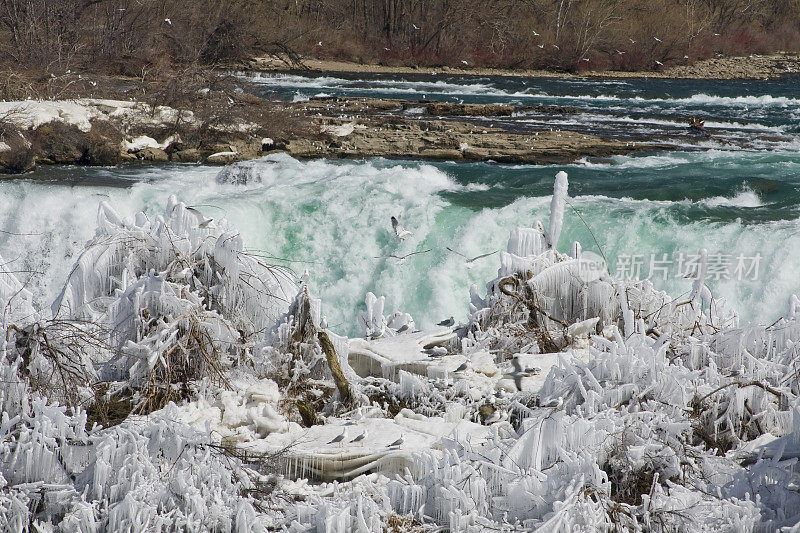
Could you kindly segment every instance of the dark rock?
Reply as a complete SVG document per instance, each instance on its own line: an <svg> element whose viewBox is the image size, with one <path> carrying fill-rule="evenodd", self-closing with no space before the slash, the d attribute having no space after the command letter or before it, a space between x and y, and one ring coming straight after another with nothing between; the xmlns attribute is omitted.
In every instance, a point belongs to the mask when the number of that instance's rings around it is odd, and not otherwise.
<svg viewBox="0 0 800 533"><path fill-rule="evenodd" d="M494 104L463 104L444 102L432 102L427 105L427 114L437 116L511 116L515 110L513 106Z"/></svg>
<svg viewBox="0 0 800 533"><path fill-rule="evenodd" d="M26 172L31 170L35 167L36 155L30 143L16 127L8 123L0 122L0 142L8 146L8 149L0 150L0 173L11 174L17 174Z"/></svg>
<svg viewBox="0 0 800 533"><path fill-rule="evenodd" d="M143 149L136 153L137 156L140 160L154 162L164 162L169 161L169 155L165 151L158 148L150 147Z"/></svg>
<svg viewBox="0 0 800 533"><path fill-rule="evenodd" d="M58 121L54 121L40 126L33 131L34 144L40 157L56 164L77 164L83 159L87 144L87 134L80 130L77 126Z"/></svg>
<svg viewBox="0 0 800 533"><path fill-rule="evenodd" d="M204 155L201 150L194 148L174 152L171 156L171 160L177 162L187 163L192 162L198 162L202 160Z"/></svg>

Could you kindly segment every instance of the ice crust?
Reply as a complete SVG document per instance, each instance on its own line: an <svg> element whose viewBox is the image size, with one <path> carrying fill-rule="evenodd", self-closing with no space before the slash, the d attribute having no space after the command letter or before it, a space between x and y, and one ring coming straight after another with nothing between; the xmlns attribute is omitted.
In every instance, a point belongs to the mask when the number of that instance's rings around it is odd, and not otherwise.
<svg viewBox="0 0 800 533"><path fill-rule="evenodd" d="M386 300L369 292L359 318L361 338L342 338L323 326L321 302L287 270L270 266L245 250L240 235L223 220L204 223L174 196L155 220L141 213L127 220L102 203L95 237L85 248L50 309L34 309L30 294L0 258L0 356L0 529L19 531L187 530L194 531L382 531L398 516L421 531L528 531L749 531L796 530L800 521L797 462L800 457L800 405L796 365L800 335L796 296L790 295L787 316L771 326L744 324L706 287L704 253L687 298L674 299L643 281L619 281L585 266L577 242L566 256L557 249L568 193L566 173L557 175L548 230L540 223L512 230L495 279L488 281L485 293L472 286L469 321L428 331L418 331L410 314L386 310ZM132 412L115 426L86 425L99 381L107 385L106 395L127 389L141 395L177 352L197 378L190 381L188 397L147 414ZM335 384L321 338L328 338L353 397L347 406ZM298 413L299 389L319 398L318 423L306 428ZM203 358L183 340L189 330L218 358ZM66 375L84 384L73 390L56 386ZM53 346L75 359L53 360Z"/></svg>

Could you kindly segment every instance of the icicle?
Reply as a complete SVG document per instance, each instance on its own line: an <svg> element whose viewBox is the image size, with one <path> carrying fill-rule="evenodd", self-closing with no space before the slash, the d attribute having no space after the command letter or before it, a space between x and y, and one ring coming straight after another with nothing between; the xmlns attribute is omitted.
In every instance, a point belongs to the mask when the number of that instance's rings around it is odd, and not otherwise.
<svg viewBox="0 0 800 533"><path fill-rule="evenodd" d="M556 174L553 195L551 201L550 212L549 229L548 233L549 237L549 244L551 248L556 249L558 244L563 224L564 211L568 192L568 181L566 172L561 171Z"/></svg>

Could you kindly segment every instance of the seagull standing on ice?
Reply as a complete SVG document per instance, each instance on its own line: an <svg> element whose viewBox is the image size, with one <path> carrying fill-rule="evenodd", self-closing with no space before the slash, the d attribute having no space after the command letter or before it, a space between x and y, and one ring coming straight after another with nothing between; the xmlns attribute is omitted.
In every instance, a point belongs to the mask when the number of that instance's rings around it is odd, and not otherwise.
<svg viewBox="0 0 800 533"><path fill-rule="evenodd" d="M389 448L397 446L399 448L403 443L404 445L404 439L401 433L401 437L396 440L387 446Z"/></svg>
<svg viewBox="0 0 800 533"><path fill-rule="evenodd" d="M303 273L299 279L300 283L307 284L310 279L310 274L308 270L309 269L305 269Z"/></svg>
<svg viewBox="0 0 800 533"><path fill-rule="evenodd" d="M214 220L211 218L207 219L196 209L189 207L184 208L194 215L198 223L198 228L204 229L208 227L208 225Z"/></svg>
<svg viewBox="0 0 800 533"><path fill-rule="evenodd" d="M486 424L484 425L490 425L500 421L501 419L500 412L498 408L497 410L493 411L491 415L485 419L484 423Z"/></svg>
<svg viewBox="0 0 800 533"><path fill-rule="evenodd" d="M347 428L343 428L343 429L342 433L337 436L333 439L327 443L328 445L337 443L341 446L343 442L346 438Z"/></svg>
<svg viewBox="0 0 800 533"><path fill-rule="evenodd" d="M547 408L552 408L556 409L560 408L563 404L563 399L564 398L560 397L558 398L550 401L545 404L541 404L540 407Z"/></svg>
<svg viewBox="0 0 800 533"><path fill-rule="evenodd" d="M396 217L392 216L391 219L392 226L395 233L400 240L405 240L406 237L413 234L411 231L405 230Z"/></svg>
<svg viewBox="0 0 800 533"><path fill-rule="evenodd" d="M453 326L455 322L454 323L454 318L452 315L449 319L442 321L437 324L438 326L449 327Z"/></svg>
<svg viewBox="0 0 800 533"><path fill-rule="evenodd" d="M465 360L459 367L454 370L454 373L458 373L463 372L468 368L468 364Z"/></svg>
<svg viewBox="0 0 800 533"><path fill-rule="evenodd" d="M350 443L362 443L363 445L363 441L367 438L368 434L366 429L364 429L363 433L360 434L350 441Z"/></svg>

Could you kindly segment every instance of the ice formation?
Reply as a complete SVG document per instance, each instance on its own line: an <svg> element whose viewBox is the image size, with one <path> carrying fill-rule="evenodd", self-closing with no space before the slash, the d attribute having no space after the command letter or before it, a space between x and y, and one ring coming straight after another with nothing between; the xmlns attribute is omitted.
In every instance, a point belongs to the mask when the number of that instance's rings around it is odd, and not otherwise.
<svg viewBox="0 0 800 533"><path fill-rule="evenodd" d="M268 265L244 248L240 235L224 221L203 222L173 196L160 216L121 218L110 205L101 204L95 238L88 243L50 309L36 309L26 288L0 258L0 406L0 529L55 530L374 531L394 530L509 531L719 531L797 530L800 519L800 406L797 364L800 329L797 296L790 296L787 316L770 326L745 325L709 290L704 250L687 297L674 299L643 281L615 280L575 242L566 256L557 249L568 200L567 175L558 173L547 231L542 223L512 230L495 279L471 289L469 321L419 332L411 316L398 310L386 315L385 298L366 293L359 338L340 337L326 327L320 302L286 270Z"/></svg>

